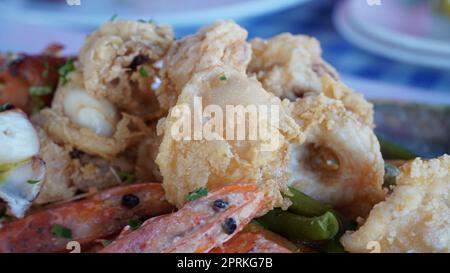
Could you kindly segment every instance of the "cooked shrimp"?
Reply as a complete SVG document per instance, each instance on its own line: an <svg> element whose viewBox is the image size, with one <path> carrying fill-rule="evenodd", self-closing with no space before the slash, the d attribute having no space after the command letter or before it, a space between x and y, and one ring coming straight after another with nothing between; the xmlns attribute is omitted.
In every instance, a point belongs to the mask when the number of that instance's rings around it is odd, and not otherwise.
<svg viewBox="0 0 450 273"><path fill-rule="evenodd" d="M210 253L289 253L297 251L297 247L292 243L286 239L265 229L257 224L249 224L244 229L222 245L211 250Z"/></svg>
<svg viewBox="0 0 450 273"><path fill-rule="evenodd" d="M232 184L224 187L209 194L205 197L188 203L178 211L172 214L147 220L139 229L127 233L106 247L102 252L132 252L136 253L149 252L179 252L185 253L196 252L207 252L227 241L237 233L257 214L265 208L266 204L263 191L251 184ZM215 200L221 200L226 202L227 206L214 207Z"/></svg>
<svg viewBox="0 0 450 273"><path fill-rule="evenodd" d="M290 168L291 176L288 183L313 198L332 205L349 217L366 216L369 212L373 205L383 200L384 194L382 187L384 171L384 165L378 141L371 128L359 121L355 114L346 110L340 101L330 99L322 95L298 99L294 104L292 114L306 136L306 141L300 144L292 144L289 149L290 159Z"/></svg>
<svg viewBox="0 0 450 273"><path fill-rule="evenodd" d="M157 101L151 86L156 81L159 70L157 62L161 60L169 48L174 38L172 30L168 27L155 25L156 24L137 21L117 20L105 24L89 36L79 53L80 67L83 75L86 91L95 97L104 98L114 104L120 109L130 114L139 116L147 120L160 117Z"/></svg>
<svg viewBox="0 0 450 273"><path fill-rule="evenodd" d="M0 141L1 145L0 154L0 198L7 202L10 213L17 217L22 217L38 194L45 174L45 163L37 156L39 152L39 140L36 132L31 123L23 112L19 110L10 109L0 113Z"/></svg>
<svg viewBox="0 0 450 273"><path fill-rule="evenodd" d="M258 81L248 78L246 74L227 67L214 67L196 74L183 89L176 106L172 108L166 120L160 122L158 130L164 134L156 161L160 168L167 199L172 203L180 207L186 202L186 195L199 187L218 188L237 181L245 181L256 184L267 189L267 197L271 205L280 206L287 205L280 192L286 191L286 178L288 140L296 139L300 133L294 120L288 116L285 110L287 101L283 102L263 89ZM225 114L227 107L240 105L244 111L228 112L228 116L224 120L237 120L236 123L245 124L245 135L241 140L238 134L239 128L217 125L216 131L212 132L213 138L204 137L198 140L191 132L178 132L180 122L189 122L195 118L195 106L197 98L202 98L199 107L205 108L211 106L218 108ZM246 114L247 108L263 106L269 109L277 109L279 113L271 113L255 110L257 118L250 119L251 114ZM251 128L259 128L260 132L253 140L249 137ZM277 118L278 125L269 121L273 117ZM222 75L226 75L226 80L221 80ZM261 134L261 130L267 133ZM186 136L190 140L184 140ZM199 118L208 119L204 116Z"/></svg>
<svg viewBox="0 0 450 273"><path fill-rule="evenodd" d="M188 36L174 43L164 59L164 65L162 71L161 87L157 91L157 96L162 108L167 110L176 103L177 98L180 94L183 87L190 79L195 72L198 72L210 67L220 65L226 65L232 67L240 72L245 72L246 67L250 60L251 54L250 44L246 43L247 31L231 21L226 21L220 20L211 25L203 28L199 32L194 35Z"/></svg>
<svg viewBox="0 0 450 273"><path fill-rule="evenodd" d="M373 108L372 104L366 101L361 94L355 92L343 84L334 68L322 59L320 44L316 39L307 36L285 33L276 36L266 41L257 38L252 41L253 56L248 68L248 73L256 75L266 90L281 98L287 98L293 101L298 98L309 96L314 96L322 93L331 98L342 100L345 107L356 114L368 126L373 127Z"/></svg>
<svg viewBox="0 0 450 273"><path fill-rule="evenodd" d="M341 241L347 251L352 252L369 252L373 250L371 247L376 244L379 246L379 251L383 253L396 252L450 252L450 156L445 155L436 159L424 160L418 158L401 166L401 172L397 179L397 185L392 193L385 201L378 204L373 208L364 224L355 232L349 232L342 237Z"/></svg>
<svg viewBox="0 0 450 273"><path fill-rule="evenodd" d="M11 222L0 230L0 252L63 252L66 248L66 244L70 241L78 241L82 246L87 245L100 238L104 238L119 231L126 225L128 220L148 216L153 216L170 212L173 208L164 200L164 192L160 184L146 183L118 187L109 189L82 200L52 206L32 214L22 219ZM55 227L65 230L65 234L55 233ZM66 237L58 237L62 235Z"/></svg>
<svg viewBox="0 0 450 273"><path fill-rule="evenodd" d="M73 71L70 75L70 81L59 87L56 93L50 109L45 109L41 112L43 121L42 126L48 134L55 142L73 146L80 150L89 154L107 158L113 158L128 147L139 142L145 134L147 127L141 119L124 113L120 114L114 105L104 99L94 97L85 91L82 79L81 74Z"/></svg>

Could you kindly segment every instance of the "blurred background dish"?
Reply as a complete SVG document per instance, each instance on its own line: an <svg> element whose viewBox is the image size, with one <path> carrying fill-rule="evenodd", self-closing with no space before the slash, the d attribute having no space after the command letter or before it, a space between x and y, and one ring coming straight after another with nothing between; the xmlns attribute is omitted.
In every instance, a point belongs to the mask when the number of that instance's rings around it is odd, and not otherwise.
<svg viewBox="0 0 450 273"><path fill-rule="evenodd" d="M429 1L416 1L414 5L405 1L384 1L380 6L369 6L365 1L357 0L342 1L337 7L334 17L337 28L347 39L359 46L380 55L409 63L429 66L439 68L450 69L450 20L443 15L439 15L432 9Z"/></svg>

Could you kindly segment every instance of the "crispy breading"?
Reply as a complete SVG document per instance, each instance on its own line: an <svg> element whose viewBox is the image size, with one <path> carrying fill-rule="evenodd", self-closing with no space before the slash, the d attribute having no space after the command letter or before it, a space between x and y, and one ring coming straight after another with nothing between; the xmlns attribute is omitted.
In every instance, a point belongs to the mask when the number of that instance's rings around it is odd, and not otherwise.
<svg viewBox="0 0 450 273"><path fill-rule="evenodd" d="M127 148L139 142L145 135L147 128L144 122L138 117L123 113L117 124L111 124L115 126L112 136L102 136L87 128L81 128L66 116L66 112L64 100L67 92L73 89L82 91L84 88L81 75L76 72L70 74L70 81L64 85L61 85L56 92L52 104L52 108L42 110L41 113L43 121L42 125L50 137L57 143L62 144L70 145L86 153L109 159L113 158L123 151Z"/></svg>
<svg viewBox="0 0 450 273"><path fill-rule="evenodd" d="M40 142L40 150L39 155L46 163L47 168L45 178L40 192L37 198L34 202L36 204L44 204L67 199L75 195L77 189L73 184L71 178L73 176L77 176L77 171L69 154L71 149L67 147L61 146L53 142L41 127L36 127Z"/></svg>
<svg viewBox="0 0 450 273"><path fill-rule="evenodd" d="M287 191L287 160L286 156L289 140L298 138L300 133L293 119L289 117L285 111L287 100L283 103L280 99L265 91L257 80L246 77L245 73L239 72L233 69L219 66L195 74L191 80L184 88L178 99L177 106L172 108L168 117L159 124L158 131L164 133L163 138L156 161L159 166L164 179L163 184L168 201L180 207L185 203L188 193L200 187L206 187L211 190L238 181L253 183L266 188L267 199L271 206L281 206L286 207L286 202L281 195L281 191ZM208 140L204 138L200 140L177 138L178 126L181 117L194 118L191 114L194 110L194 97L202 97L202 106L214 105L220 107L225 114L227 106L246 105L279 106L279 124L270 128L264 137L259 136L254 140L240 140L225 138L227 129L223 130L222 138L215 140ZM263 145L270 145L273 141L277 143L267 150ZM250 123L248 115L244 124ZM264 126L263 122L259 121L258 126ZM226 80L220 78L226 74Z"/></svg>
<svg viewBox="0 0 450 273"><path fill-rule="evenodd" d="M107 160L102 158L85 154L81 154L79 158L74 160L76 168L78 171L78 175L72 178L75 186L80 190L85 191L89 191L90 188L103 189L119 185L123 182L118 175L118 171L123 171L132 175L134 174L133 167L133 160L121 155L111 160Z"/></svg>
<svg viewBox="0 0 450 273"><path fill-rule="evenodd" d="M314 38L302 35L293 35L289 33L282 33L268 40L264 40L257 38L252 41L252 48L253 52L251 61L248 67L248 73L256 75L263 85L266 90L281 98L287 98L293 101L299 98L310 96L314 96L322 93L331 98L342 100L345 107L359 116L361 120L369 126L373 127L373 108L372 104L366 101L361 94L355 92L343 84L339 79L338 74L332 66L322 59L321 55L322 53L319 42Z"/></svg>
<svg viewBox="0 0 450 273"><path fill-rule="evenodd" d="M359 121L355 114L346 110L341 101L328 98L323 95L318 95L299 99L293 103L292 115L305 135L306 139L303 143L290 145L290 184L312 197L319 200L332 205L349 217L366 216L374 205L384 199L384 193L382 189L384 170L384 163L377 138L370 127Z"/></svg>
<svg viewBox="0 0 450 273"><path fill-rule="evenodd" d="M128 113L139 116L147 121L160 117L162 113L159 108L152 85L156 81L159 70L158 62L163 58L173 41L174 35L170 27L155 25L157 24L130 20L117 20L105 24L87 38L79 54L80 68L83 74L85 87L88 92L97 97L103 97Z"/></svg>
<svg viewBox="0 0 450 273"><path fill-rule="evenodd" d="M159 167L155 162L162 139L162 136L158 136L156 130L156 124L151 126L152 130L146 135L145 139L138 145L135 166L135 171L137 179L144 182L162 182L163 180Z"/></svg>
<svg viewBox="0 0 450 273"><path fill-rule="evenodd" d="M400 167L401 172L397 179L397 185L391 195L383 202L374 207L364 224L355 232L349 232L342 237L341 241L347 251L352 252L370 252L370 241L380 245L380 252L450 252L450 156L445 155L436 159L424 160L419 158Z"/></svg>
<svg viewBox="0 0 450 273"><path fill-rule="evenodd" d="M157 91L157 96L162 108L167 110L176 103L177 98L183 87L190 79L194 73L213 66L222 65L230 66L241 72L245 71L251 57L251 52L250 45L246 43L247 31L232 21L220 20L209 26L200 29L198 33L186 37L174 43L164 59L164 66L161 72L161 85Z"/></svg>
<svg viewBox="0 0 450 273"><path fill-rule="evenodd" d="M318 41L312 37L301 35L293 35L289 33L282 33L266 41L259 38L252 40L252 48L253 52L251 61L248 67L248 72L256 74L266 90L280 97L294 100L298 97L302 97L308 93L322 94L321 77L327 74L337 79L338 75L334 68L323 60L321 56L322 52Z"/></svg>

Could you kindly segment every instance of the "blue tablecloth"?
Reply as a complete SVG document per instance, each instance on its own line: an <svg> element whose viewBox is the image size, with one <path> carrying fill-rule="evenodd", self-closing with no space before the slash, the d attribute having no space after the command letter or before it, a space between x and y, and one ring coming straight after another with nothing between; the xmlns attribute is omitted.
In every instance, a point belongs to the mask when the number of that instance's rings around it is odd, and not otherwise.
<svg viewBox="0 0 450 273"><path fill-rule="evenodd" d="M297 34L305 34L313 36L320 40L323 50L323 55L326 60L336 67L340 74L345 74L367 79L426 89L432 91L438 91L450 94L450 71L418 66L410 64L403 63L380 56L375 55L352 44L343 38L338 32L333 24L332 15L337 1L329 0L315 0L281 12L239 22L243 26L248 29L250 38L255 37L263 37L267 38L282 32L289 32ZM195 31L194 29L177 29L177 36L179 37Z"/></svg>

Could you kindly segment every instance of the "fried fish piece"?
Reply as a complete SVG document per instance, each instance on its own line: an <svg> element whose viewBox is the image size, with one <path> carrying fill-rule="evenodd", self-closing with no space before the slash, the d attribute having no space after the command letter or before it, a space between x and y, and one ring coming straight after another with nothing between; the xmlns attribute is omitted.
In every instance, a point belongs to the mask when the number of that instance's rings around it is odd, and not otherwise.
<svg viewBox="0 0 450 273"><path fill-rule="evenodd" d="M356 113L364 123L373 127L373 106L362 97L362 95L355 92L343 84L339 79L338 74L332 66L322 59L321 55L322 53L319 42L314 38L302 35L293 35L289 33L282 33L268 40L257 38L252 41L252 58L248 68L248 73L256 75L263 85L266 90L281 98L287 98L293 101L298 98L309 96L314 96L322 93L331 98L342 100L346 108Z"/></svg>
<svg viewBox="0 0 450 273"><path fill-rule="evenodd" d="M78 174L77 170L70 156L71 147L60 146L51 140L43 129L39 127L35 127L38 133L41 148L39 154L39 155L46 163L47 169L41 190L37 198L34 202L34 204L44 204L62 200L68 199L74 196L77 189L73 184L72 177L76 177Z"/></svg>
<svg viewBox="0 0 450 273"><path fill-rule="evenodd" d="M289 164L290 177L289 183L297 189L314 198L323 202L328 203L349 217L366 216L374 205L384 199L384 192L382 188L384 169L384 162L381 154L378 140L370 127L360 121L354 113L346 110L342 102L320 95L299 99L293 103L292 115L302 131L305 135L305 141L299 144L291 144L289 148L290 159Z"/></svg>
<svg viewBox="0 0 450 273"><path fill-rule="evenodd" d="M240 72L244 72L251 58L251 50L250 46L246 41L247 35L247 31L232 21L220 20L211 25L200 29L198 33L186 37L174 43L164 59L164 65L161 74L161 85L157 91L157 96L162 108L167 110L176 103L177 98L180 94L183 87L189 81L193 74L213 66L226 65L231 67Z"/></svg>
<svg viewBox="0 0 450 273"><path fill-rule="evenodd" d="M56 92L50 109L45 109L41 111L43 121L42 126L53 141L57 143L72 146L88 154L102 157L108 159L112 159L127 148L141 141L148 129L143 120L136 116L129 115L124 112L120 113L115 106L105 99L95 97L86 92L83 84L82 75L78 72L72 72L70 75L70 81L64 85L60 85Z"/></svg>
<svg viewBox="0 0 450 273"><path fill-rule="evenodd" d="M167 26L159 26L153 23L130 20L118 20L106 23L87 38L79 53L79 60L86 91L95 97L104 98L114 104L120 109L130 114L139 116L145 120L150 120L161 117L161 113L152 86L158 80L157 76L160 68L159 63L169 49L174 39L173 31Z"/></svg>
<svg viewBox="0 0 450 273"><path fill-rule="evenodd" d="M163 134L163 138L156 161L160 168L163 179L163 184L168 201L181 208L186 201L188 193L200 187L211 189L219 188L237 181L243 181L256 184L260 187L264 187L269 206L287 206L287 200L283 199L281 192L288 191L286 183L287 154L288 140L293 140L300 137L300 133L294 121L285 111L287 100L283 101L264 90L256 79L250 78L244 73L237 71L233 68L218 66L194 74L193 77L183 89L176 105L170 111L168 117L159 124L158 131ZM244 110L248 106L263 106L279 110L276 116L278 123L271 123L261 115L257 119L253 119L245 112L232 116L228 116L224 119L215 117L214 121L233 120L240 117L245 118L239 123L246 125L245 137L239 140L238 133L239 128L224 126L217 124L211 135L196 140L194 135L200 132L194 130L194 134L179 131L180 122L195 122L196 98L202 98L199 107L205 108L212 106L226 114L226 107L240 105ZM266 129L266 133L259 135L254 139L250 138L252 126ZM204 115L199 119L209 120ZM220 133L221 128L225 129Z"/></svg>
<svg viewBox="0 0 450 273"><path fill-rule="evenodd" d="M372 250L371 246L378 244L380 252L450 252L450 156L444 155L436 159L424 160L418 158L400 167L401 172L397 179L397 184L392 194L383 202L374 207L364 224L355 232L349 232L342 237L341 241L347 251L352 252L368 252Z"/></svg>

